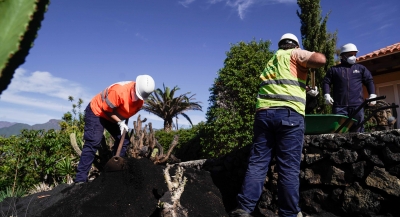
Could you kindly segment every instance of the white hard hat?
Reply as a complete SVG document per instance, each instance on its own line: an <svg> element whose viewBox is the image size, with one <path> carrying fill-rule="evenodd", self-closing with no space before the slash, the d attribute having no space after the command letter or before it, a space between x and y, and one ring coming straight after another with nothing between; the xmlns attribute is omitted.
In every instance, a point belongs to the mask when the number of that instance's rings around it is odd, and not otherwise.
<svg viewBox="0 0 400 217"><path fill-rule="evenodd" d="M296 45L299 45L299 42L297 38L294 34L290 33L286 33L283 35L282 36L278 44L283 40L285 39L289 39L294 41L298 44Z"/></svg>
<svg viewBox="0 0 400 217"><path fill-rule="evenodd" d="M146 100L150 94L154 91L155 87L155 83L152 77L148 75L138 75L136 79L136 89L135 87L136 95L142 100Z"/></svg>
<svg viewBox="0 0 400 217"><path fill-rule="evenodd" d="M346 44L341 47L340 55L343 53L355 51L358 52L357 48L354 44L350 43Z"/></svg>

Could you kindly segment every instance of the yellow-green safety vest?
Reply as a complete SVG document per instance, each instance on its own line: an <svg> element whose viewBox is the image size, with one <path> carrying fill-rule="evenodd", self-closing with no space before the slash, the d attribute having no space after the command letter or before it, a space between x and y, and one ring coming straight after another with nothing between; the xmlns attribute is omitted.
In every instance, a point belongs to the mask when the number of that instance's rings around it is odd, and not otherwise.
<svg viewBox="0 0 400 217"><path fill-rule="evenodd" d="M260 76L261 82L257 98L256 109L270 107L280 107L285 106L293 109L304 116L305 114L306 94L305 90L306 86L306 81L298 78L290 72L291 64L298 64L296 63L291 63L291 53L293 49L285 50L279 49L270 60Z"/></svg>

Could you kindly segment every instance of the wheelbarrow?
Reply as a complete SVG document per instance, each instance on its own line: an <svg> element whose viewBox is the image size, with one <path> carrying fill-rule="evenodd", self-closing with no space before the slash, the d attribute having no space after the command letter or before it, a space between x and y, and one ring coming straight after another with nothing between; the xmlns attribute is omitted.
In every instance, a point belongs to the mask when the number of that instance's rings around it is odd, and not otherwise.
<svg viewBox="0 0 400 217"><path fill-rule="evenodd" d="M353 118L356 114L370 102L385 99L387 96L381 96L371 99L366 99L361 105L356 108L350 116L341 115L333 114L309 114L305 115L305 120L306 124L305 135L319 134L340 133L344 133L348 132L353 125L357 124L357 120ZM365 118L358 126L360 127L374 115L378 111L390 108L398 108L398 105L393 105L391 106L387 106L378 108L372 111L372 114Z"/></svg>

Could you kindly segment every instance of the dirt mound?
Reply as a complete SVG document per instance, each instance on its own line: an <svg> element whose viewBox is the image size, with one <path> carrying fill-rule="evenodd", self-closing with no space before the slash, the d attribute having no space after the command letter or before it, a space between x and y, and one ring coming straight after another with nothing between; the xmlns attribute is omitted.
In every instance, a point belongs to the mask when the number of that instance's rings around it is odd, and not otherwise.
<svg viewBox="0 0 400 217"><path fill-rule="evenodd" d="M59 185L51 191L43 192L17 199L13 198L8 198L0 204L0 213L4 216L25 216L68 217L75 216L95 217L122 216L136 217L159 216L159 210L157 204L159 199L168 189L163 176L163 170L166 166L154 165L149 159L128 159L129 169L124 171L103 173L91 183L87 183L80 185ZM188 180L180 201L183 207L187 208L190 216L206 217L217 216L228 216L227 211L231 210L232 204L225 208L221 194L210 173L206 171L189 168L185 170L184 175ZM170 172L171 176L176 172L171 170Z"/></svg>

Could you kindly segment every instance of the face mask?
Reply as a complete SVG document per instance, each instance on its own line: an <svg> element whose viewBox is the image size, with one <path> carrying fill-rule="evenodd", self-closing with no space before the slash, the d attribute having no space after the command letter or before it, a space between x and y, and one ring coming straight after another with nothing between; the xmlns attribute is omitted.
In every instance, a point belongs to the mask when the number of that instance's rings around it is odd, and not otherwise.
<svg viewBox="0 0 400 217"><path fill-rule="evenodd" d="M347 62L350 64L354 64L356 62L356 58L353 54L353 56L347 57Z"/></svg>

